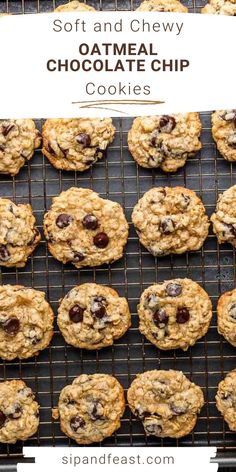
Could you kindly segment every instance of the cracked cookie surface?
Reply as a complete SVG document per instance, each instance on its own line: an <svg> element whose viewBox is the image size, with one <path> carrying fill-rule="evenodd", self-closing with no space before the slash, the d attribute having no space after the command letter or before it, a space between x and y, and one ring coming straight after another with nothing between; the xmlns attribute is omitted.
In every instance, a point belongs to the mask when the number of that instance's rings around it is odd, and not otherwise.
<svg viewBox="0 0 236 472"><path fill-rule="evenodd" d="M215 212L212 214L211 219L213 226L213 230L218 240L219 244L227 242L231 244L236 248L236 185L234 185L221 194L218 199Z"/></svg>
<svg viewBox="0 0 236 472"><path fill-rule="evenodd" d="M123 250L128 238L128 225L122 207L118 203L102 198L96 193L88 189L72 187L58 196L54 198L51 207L44 217L44 230L48 245L50 251L55 258L64 263L70 262L78 268L85 266L97 266L118 260L123 256Z"/></svg>
<svg viewBox="0 0 236 472"><path fill-rule="evenodd" d="M175 12L186 13L188 12L188 8L183 5L177 0L144 0L136 10L137 11L148 11L169 12Z"/></svg>
<svg viewBox="0 0 236 472"><path fill-rule="evenodd" d="M115 377L105 374L95 374L89 375L83 374L76 378L71 385L64 387L60 394L58 408L53 410L53 415L54 419L60 417L60 422L61 430L68 436L73 439L79 444L90 444L95 442L99 442L113 434L120 426L120 420L123 415L125 408L124 390Z"/></svg>
<svg viewBox="0 0 236 472"><path fill-rule="evenodd" d="M34 121L29 119L19 119L15 120L0 120L0 173L5 174L9 174L14 177L20 170L23 165L32 158L35 150L37 148L41 145L41 136L35 125Z"/></svg>
<svg viewBox="0 0 236 472"><path fill-rule="evenodd" d="M196 341L205 335L209 327L212 316L212 305L209 296L201 286L195 282L189 279L182 279L178 278L155 284L149 287L142 293L138 309L138 313L140 322L139 329L142 334L152 343L159 348L165 350L179 348L185 350L194 345Z"/></svg>
<svg viewBox="0 0 236 472"><path fill-rule="evenodd" d="M187 158L192 156L201 149L201 143L199 139L201 128L201 122L198 113L187 113L185 114L166 115L143 117L139 117L134 120L131 128L128 134L128 147L134 159L140 166L152 169L160 167L164 172L175 172L186 163Z"/></svg>
<svg viewBox="0 0 236 472"><path fill-rule="evenodd" d="M79 118L77 119L48 119L43 126L42 134L43 138L43 147L42 151L54 167L58 169L78 171L83 172L100 159L104 157L107 146L114 140L115 129L110 118L98 119L100 118Z"/></svg>
<svg viewBox="0 0 236 472"><path fill-rule="evenodd" d="M222 294L218 301L217 308L217 319L218 333L224 336L227 341L231 344L236 347L236 289L231 290L233 291L229 291Z"/></svg>
<svg viewBox="0 0 236 472"><path fill-rule="evenodd" d="M223 416L229 427L231 431L236 431L236 368L228 373L224 379L219 383L217 392L216 397L216 404L217 408Z"/></svg>
<svg viewBox="0 0 236 472"><path fill-rule="evenodd" d="M0 288L0 358L8 360L12 360L16 358L24 359L38 354L42 350L46 348L49 344L53 335L53 321L54 317L51 307L45 299L45 293L33 289L15 285L2 285Z"/></svg>
<svg viewBox="0 0 236 472"><path fill-rule="evenodd" d="M92 7L82 2L80 2L77 0L72 0L71 2L61 5L55 8L54 12L61 12L80 11L94 11L96 10Z"/></svg>
<svg viewBox="0 0 236 472"><path fill-rule="evenodd" d="M14 444L17 440L25 440L37 432L39 424L39 405L34 399L34 395L31 389L21 380L13 380L9 381L0 382L0 443L10 443Z"/></svg>
<svg viewBox="0 0 236 472"><path fill-rule="evenodd" d="M200 387L190 381L181 371L167 370L152 370L138 375L128 390L128 403L134 415L142 421L146 434L163 438L166 437L179 438L190 433L196 424L197 419L197 415L200 411L204 403L203 393Z"/></svg>
<svg viewBox="0 0 236 472"><path fill-rule="evenodd" d="M135 206L132 215L132 221L138 234L140 241L147 250L151 252L154 256L163 256L172 253L181 254L187 251L198 250L203 244L208 234L209 222L202 202L194 191L181 187L155 187L145 193Z"/></svg>
<svg viewBox="0 0 236 472"><path fill-rule="evenodd" d="M231 161L236 161L236 110L221 110L213 113L212 116L212 133L215 143L216 141L217 148L220 153L226 160ZM236 3L235 5L235 15L236 13Z"/></svg>
<svg viewBox="0 0 236 472"><path fill-rule="evenodd" d="M93 283L86 283L75 287L62 299L59 307L57 320L59 328L67 343L79 348L90 349L99 349L113 344L114 340L118 339L125 334L131 323L131 318L128 303L126 299L119 296L117 292L111 288Z"/></svg>
<svg viewBox="0 0 236 472"><path fill-rule="evenodd" d="M40 241L41 237L39 232L35 225L36 223L35 218L32 212L32 207L28 204L19 204L17 205L8 199L0 198L0 266L13 267L24 267L27 261L27 259L32 253Z"/></svg>
<svg viewBox="0 0 236 472"><path fill-rule="evenodd" d="M215 14L226 15L235 16L236 14L236 3L235 1L219 0L210 0L210 2L203 7L201 11L201 13L206 14Z"/></svg>

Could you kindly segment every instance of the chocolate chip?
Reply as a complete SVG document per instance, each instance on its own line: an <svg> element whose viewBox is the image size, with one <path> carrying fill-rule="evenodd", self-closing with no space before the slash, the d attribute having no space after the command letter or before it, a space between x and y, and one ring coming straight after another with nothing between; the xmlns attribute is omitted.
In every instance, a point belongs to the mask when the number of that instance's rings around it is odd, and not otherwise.
<svg viewBox="0 0 236 472"><path fill-rule="evenodd" d="M72 322L75 323L81 322L83 319L83 314L85 310L86 309L80 306L81 305L75 304L69 311L69 317Z"/></svg>
<svg viewBox="0 0 236 472"><path fill-rule="evenodd" d="M232 304L228 310L229 312L230 317L234 320L236 320L236 303Z"/></svg>
<svg viewBox="0 0 236 472"><path fill-rule="evenodd" d="M168 296L175 297L179 296L182 292L182 286L180 284L173 282L171 282L167 284L166 288L166 292Z"/></svg>
<svg viewBox="0 0 236 472"><path fill-rule="evenodd" d="M73 262L78 263L76 262L81 262L85 259L85 255L80 252L75 252L73 256Z"/></svg>
<svg viewBox="0 0 236 472"><path fill-rule="evenodd" d="M93 214L88 214L83 218L82 223L85 228L89 230L96 230L98 227L98 221L96 217L97 216L91 215Z"/></svg>
<svg viewBox="0 0 236 472"><path fill-rule="evenodd" d="M148 435L152 435L159 436L162 432L162 427L159 425L155 423L151 424L150 422L150 424L144 425L145 431L147 434Z"/></svg>
<svg viewBox="0 0 236 472"><path fill-rule="evenodd" d="M0 427L1 429L4 425L7 418L5 414L1 411L0 412Z"/></svg>
<svg viewBox="0 0 236 472"><path fill-rule="evenodd" d="M101 319L105 317L106 313L106 309L104 305L104 302L95 297L92 301L91 306L91 311L92 315L99 319Z"/></svg>
<svg viewBox="0 0 236 472"><path fill-rule="evenodd" d="M76 416L71 418L70 422L70 426L72 430L76 433L79 429L84 427L85 426L85 422L83 418L78 415Z"/></svg>
<svg viewBox="0 0 236 472"><path fill-rule="evenodd" d="M168 234L172 233L175 229L175 224L173 220L169 217L167 217L161 220L159 227L160 231L164 234Z"/></svg>
<svg viewBox="0 0 236 472"><path fill-rule="evenodd" d="M229 146L234 147L236 147L236 132L232 133L228 136L228 137L227 141L229 145Z"/></svg>
<svg viewBox="0 0 236 472"><path fill-rule="evenodd" d="M102 249L106 247L108 247L107 246L109 242L109 238L107 234L103 232L99 232L101 233L98 233L94 236L93 241L95 246Z"/></svg>
<svg viewBox="0 0 236 472"><path fill-rule="evenodd" d="M221 116L221 118L225 120L226 121L233 121L234 125L236 122L236 110L226 110Z"/></svg>
<svg viewBox="0 0 236 472"><path fill-rule="evenodd" d="M106 151L105 149L102 149L98 147L95 152L94 158L96 159L104 156Z"/></svg>
<svg viewBox="0 0 236 472"><path fill-rule="evenodd" d="M92 409L90 415L91 419L95 421L101 419L102 419L103 415L103 408L101 403L97 401L95 401L92 406Z"/></svg>
<svg viewBox="0 0 236 472"><path fill-rule="evenodd" d="M14 336L19 332L20 328L20 323L17 317L12 317L1 323L2 330L3 329L8 335L13 336Z"/></svg>
<svg viewBox="0 0 236 472"><path fill-rule="evenodd" d="M53 155L56 156L56 152L55 151L52 147L50 143L51 142L48 142L45 147L48 152Z"/></svg>
<svg viewBox="0 0 236 472"><path fill-rule="evenodd" d="M145 307L149 308L150 310L155 311L157 310L159 304L159 300L157 296L154 294L149 294L145 302Z"/></svg>
<svg viewBox="0 0 236 472"><path fill-rule="evenodd" d="M10 254L6 246L2 245L0 245L0 261L6 261L10 259Z"/></svg>
<svg viewBox="0 0 236 472"><path fill-rule="evenodd" d="M184 209L188 207L190 203L190 197L188 195L182 194L181 193L182 198L181 205Z"/></svg>
<svg viewBox="0 0 236 472"><path fill-rule="evenodd" d="M156 325L161 328L167 325L169 318L166 312L163 308L159 308L153 315L153 320Z"/></svg>
<svg viewBox="0 0 236 472"><path fill-rule="evenodd" d="M5 138L9 133L15 126L14 124L10 124L8 125L3 125L2 129L2 133Z"/></svg>
<svg viewBox="0 0 236 472"><path fill-rule="evenodd" d="M177 311L176 318L177 323L182 324L183 324L189 321L190 315L189 310L185 307L179 307Z"/></svg>
<svg viewBox="0 0 236 472"><path fill-rule="evenodd" d="M64 157L65 158L66 158L69 150L67 149L62 148L58 142L57 143L57 144L60 150Z"/></svg>
<svg viewBox="0 0 236 472"><path fill-rule="evenodd" d="M23 388L19 390L18 391L18 395L21 397L25 398L29 398L33 397L33 393L31 389L32 388L26 387Z"/></svg>
<svg viewBox="0 0 236 472"><path fill-rule="evenodd" d="M5 151L5 146L1 145L0 146L0 151L3 152Z"/></svg>
<svg viewBox="0 0 236 472"><path fill-rule="evenodd" d="M91 139L89 135L85 133L81 133L79 134L75 137L75 138L78 143L79 144L81 144L85 149L85 147L89 147L91 143Z"/></svg>
<svg viewBox="0 0 236 472"><path fill-rule="evenodd" d="M14 411L10 414L7 415L9 419L17 419L21 417L22 415L22 409L20 405L14 405Z"/></svg>
<svg viewBox="0 0 236 472"><path fill-rule="evenodd" d="M162 132L171 133L175 127L176 125L176 121L174 117L168 115L164 115L160 118L159 125Z"/></svg>
<svg viewBox="0 0 236 472"><path fill-rule="evenodd" d="M56 225L61 229L62 229L69 226L69 225L73 220L73 219L70 215L66 214L60 214L56 219Z"/></svg>
<svg viewBox="0 0 236 472"><path fill-rule="evenodd" d="M172 404L171 403L170 408L175 415L178 415L185 414L187 411L188 410L187 405L178 405Z"/></svg>

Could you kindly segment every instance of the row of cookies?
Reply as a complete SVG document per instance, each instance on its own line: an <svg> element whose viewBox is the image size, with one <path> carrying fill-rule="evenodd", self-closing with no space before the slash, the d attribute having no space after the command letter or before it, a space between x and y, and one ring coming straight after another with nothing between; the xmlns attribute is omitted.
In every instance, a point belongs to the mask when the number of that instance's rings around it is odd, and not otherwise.
<svg viewBox="0 0 236 472"><path fill-rule="evenodd" d="M212 317L212 306L210 298L204 289L197 283L188 278L182 279L178 278L155 284L145 289L141 296L138 306L139 324L139 331L152 343L161 350L181 349L185 351L207 333ZM114 341L122 337L131 325L131 317L128 302L112 288L93 283L85 283L71 289L59 304L57 322L60 331L67 343L77 348L92 350L100 349L112 345ZM5 360L24 359L37 355L50 344L53 334L53 324L54 318L52 309L46 300L44 292L18 285L1 285L0 290L0 357ZM218 332L223 335L228 342L236 347L236 289L222 294L218 301L217 310Z"/></svg>
<svg viewBox="0 0 236 472"><path fill-rule="evenodd" d="M71 262L76 268L98 266L116 261L123 256L124 248L128 240L128 224L123 209L119 203L102 198L95 192L89 189L72 187L53 198L52 206L44 216L43 227L49 250L55 259L65 264ZM179 254L200 249L208 235L209 225L209 220L202 202L195 192L183 187L154 187L145 193L134 207L132 214L132 220L140 241L147 250L155 256L164 256L170 254ZM40 233L35 225L35 219L30 204L15 204L10 199L0 198L0 266L11 267L24 267L30 254L34 251L41 239ZM215 211L211 217L214 232L220 243L228 242L236 247L236 185L227 190L219 197Z"/></svg>
<svg viewBox="0 0 236 472"><path fill-rule="evenodd" d="M189 9L178 0L144 0L136 10L137 11L145 11L152 12L150 11L163 12L172 12L187 13ZM201 13L206 14L219 14L235 16L236 12L236 5L234 0L211 0L201 9ZM73 0L68 3L59 6L55 8L54 12L84 11L96 11L96 9L84 3L77 0ZM0 16L5 15L0 13Z"/></svg>
<svg viewBox="0 0 236 472"><path fill-rule="evenodd" d="M149 436L179 438L189 434L195 426L197 421L197 416L204 404L204 397L202 389L197 385L189 380L181 371L169 370L152 370L138 375L129 387L127 394L128 404L134 416L142 421L145 433ZM116 378L110 375L100 373L91 375L83 374L76 378L73 383L64 387L60 393L58 407L52 409L52 416L54 420L60 419L61 430L69 437L73 439L79 444L88 444L99 442L112 435L120 426L120 422L125 410L125 398L123 388ZM13 380L0 383L0 443L14 443L18 440L25 440L37 432L39 424L39 405L35 399L32 390L21 380ZM236 415L236 370L229 373L219 384L216 396L216 406L223 415L231 430L236 431L235 419Z"/></svg>
<svg viewBox="0 0 236 472"><path fill-rule="evenodd" d="M23 165L32 158L34 152L41 144L43 139L42 152L55 168L70 171L85 171L104 156L107 146L114 140L115 128L111 119L84 118L76 119L48 119L43 126L42 136L36 128L34 121L29 119L5 120L0 120L0 173L6 174L17 175ZM134 159L140 166L151 169L160 168L166 172L175 172L184 165L188 157L192 156L201 149L200 134L202 127L198 112L181 114L140 117L136 118L128 134L128 147ZM218 149L224 158L229 161L236 161L236 110L222 110L212 113L212 133Z"/></svg>

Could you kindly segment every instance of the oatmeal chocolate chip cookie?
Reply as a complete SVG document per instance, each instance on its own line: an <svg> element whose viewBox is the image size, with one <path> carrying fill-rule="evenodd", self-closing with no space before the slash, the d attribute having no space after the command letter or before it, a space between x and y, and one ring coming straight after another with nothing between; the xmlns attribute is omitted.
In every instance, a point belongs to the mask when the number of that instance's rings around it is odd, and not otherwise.
<svg viewBox="0 0 236 472"><path fill-rule="evenodd" d="M60 304L58 312L58 326L67 343L75 347L93 350L112 345L114 341L124 335L131 323L131 318L128 304L126 299L119 297L118 293L111 288L93 283L86 283L82 285L74 287L63 299Z"/></svg>
<svg viewBox="0 0 236 472"><path fill-rule="evenodd" d="M123 256L123 250L128 238L128 225L122 208L119 204L112 201L101 198L98 194L88 189L72 187L53 199L53 202L51 207L44 217L44 230L45 234L51 254L58 260L64 263L70 262L78 268L85 266L96 266L115 261Z"/></svg>
<svg viewBox="0 0 236 472"><path fill-rule="evenodd" d="M185 113L187 114L165 115L159 116L141 117L135 118L131 129L128 134L128 144L130 152L139 165L146 168L156 168L160 167L164 172L175 172L179 168L184 166L188 157L193 156L197 151L201 149L201 143L199 140L201 129L201 122L198 113Z"/></svg>
<svg viewBox="0 0 236 472"><path fill-rule="evenodd" d="M59 6L53 11L58 12L62 12L79 11L94 11L96 10L92 7L84 3L80 2L76 0L73 0L70 2Z"/></svg>
<svg viewBox="0 0 236 472"><path fill-rule="evenodd" d="M229 427L231 431L236 431L236 368L228 373L224 379L219 383L217 392L216 397L216 404L217 408L223 416Z"/></svg>
<svg viewBox="0 0 236 472"><path fill-rule="evenodd" d="M235 16L236 14L236 3L234 0L230 1L226 0L210 0L210 2L203 7L201 11L201 13L206 14L217 14Z"/></svg>
<svg viewBox="0 0 236 472"><path fill-rule="evenodd" d="M192 250L198 250L203 244L208 234L209 222L203 204L194 191L181 187L156 187L145 193L135 206L132 215L132 220L139 237L141 243L155 256L163 256L172 253L180 254Z"/></svg>
<svg viewBox="0 0 236 472"><path fill-rule="evenodd" d="M79 444L89 444L101 441L107 437L111 436L120 426L120 421L125 409L125 402L123 389L119 382L112 376L105 374L97 374L89 375L83 374L76 378L71 385L64 387L60 394L58 408L53 410L53 419L60 417L60 422L61 430L68 436L73 439Z"/></svg>
<svg viewBox="0 0 236 472"><path fill-rule="evenodd" d="M188 8L183 5L177 0L144 0L136 10L137 11L147 11L168 12L175 12L186 13L188 12Z"/></svg>
<svg viewBox="0 0 236 472"><path fill-rule="evenodd" d="M46 348L49 344L53 335L53 321L54 317L51 307L45 299L45 294L40 291L20 286L4 285L0 287L0 358L8 360L12 360L16 358L24 359L38 354L42 350Z"/></svg>
<svg viewBox="0 0 236 472"><path fill-rule="evenodd" d="M138 308L138 312L140 323L139 328L141 333L152 343L159 348L164 350L181 348L185 351L196 343L196 341L205 335L209 327L212 316L212 305L209 296L201 286L195 282L187 278L183 279L178 278L153 285L147 288L142 294Z"/></svg>
<svg viewBox="0 0 236 472"><path fill-rule="evenodd" d="M236 110L222 110L212 113L212 134L217 146L217 148L220 153L226 160L231 161L236 161ZM236 13L236 3L235 5L235 15Z"/></svg>
<svg viewBox="0 0 236 472"><path fill-rule="evenodd" d="M12 176L16 175L24 164L31 159L34 153L35 149L41 145L41 136L35 125L34 121L29 119L20 119L16 120L0 120L0 173L5 174L9 174Z"/></svg>
<svg viewBox="0 0 236 472"><path fill-rule="evenodd" d="M39 405L34 399L34 395L31 389L21 380L13 380L9 381L0 382L0 443L15 443L19 440L25 441L31 436L36 433L39 425Z"/></svg>
<svg viewBox="0 0 236 472"><path fill-rule="evenodd" d="M103 119L95 118L79 118L77 119L48 119L44 124L42 133L43 139L43 147L42 151L55 168L71 171L84 171L104 156L107 147L113 140L115 129L110 118Z"/></svg>
<svg viewBox="0 0 236 472"><path fill-rule="evenodd" d="M128 403L134 415L142 421L146 434L163 438L166 437L179 438L190 433L196 424L197 418L197 413L199 413L204 403L203 393L200 387L193 383L180 371L168 370L170 371L160 370L152 370L138 375L128 390Z"/></svg>
<svg viewBox="0 0 236 472"><path fill-rule="evenodd" d="M233 291L229 291L222 294L218 301L217 308L217 317L218 333L224 336L227 341L231 344L236 347L236 289L231 290Z"/></svg>
<svg viewBox="0 0 236 472"><path fill-rule="evenodd" d="M215 211L210 218L213 224L213 230L218 240L219 244L227 242L231 244L236 248L236 185L234 185L221 194L218 199Z"/></svg>
<svg viewBox="0 0 236 472"><path fill-rule="evenodd" d="M30 204L14 204L11 200L0 198L0 266L13 267L24 267L27 261L27 259L35 249L41 239L40 233L39 232L35 225L36 222Z"/></svg>

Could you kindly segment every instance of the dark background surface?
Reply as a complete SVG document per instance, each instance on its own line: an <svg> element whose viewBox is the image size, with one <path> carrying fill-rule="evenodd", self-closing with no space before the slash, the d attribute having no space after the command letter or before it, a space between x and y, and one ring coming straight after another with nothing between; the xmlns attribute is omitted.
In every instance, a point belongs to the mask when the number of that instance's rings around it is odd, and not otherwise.
<svg viewBox="0 0 236 472"><path fill-rule="evenodd" d="M103 372L115 375L126 390L137 373L152 369L179 369L203 388L206 402L193 433L179 440L145 437L141 423L133 417L127 407L120 430L110 438L105 440L102 445L133 446L176 446L216 446L222 451L235 451L236 433L230 432L216 408L214 399L218 383L228 371L236 367L236 350L217 334L215 313L207 336L186 352L178 351L159 351L142 337L138 330L137 305L141 292L152 283L175 277L188 277L200 283L210 295L215 309L218 295L235 287L235 252L230 245L219 246L211 232L203 247L200 251L179 256L172 256L156 259L140 246L130 219L132 208L143 193L152 187L166 185L171 186L182 185L194 190L201 197L209 215L214 211L216 200L219 193L236 183L235 166L222 158L217 152L211 136L210 113L202 113L201 117L203 128L201 139L203 146L202 151L188 161L185 167L176 173L167 176L159 170L152 171L138 167L131 157L127 148L127 132L132 123L132 119L114 119L116 130L115 140L108 150L106 158L94 165L92 169L83 173L61 172L54 169L39 151L15 178L0 175L0 196L9 198L18 203L29 202L32 206L42 235L42 221L44 212L49 208L52 197L72 186L91 188L102 195L123 205L130 227L129 240L123 259L111 265L95 269L85 268L79 271L71 265L63 266L48 253L44 238L24 269L2 269L0 283L23 284L44 291L56 314L59 301L75 284L94 281L112 286L128 299L132 315L132 326L128 333L111 347L95 352L75 349L66 345L55 324L55 333L51 346L36 357L25 361L0 362L0 380L22 378L35 392L40 405L40 426L36 436L27 441L27 446L48 445L76 445L60 432L59 423L51 420L51 408L57 404L60 390L82 372L90 373ZM56 6L66 1L0 1L0 12L20 13L51 11ZM96 7L113 10L134 9L140 1L100 1L86 2ZM15 455L21 452L22 443L14 445L0 445L0 456ZM191 11L198 11L202 3L185 2ZM206 78L199 81L199 89L192 92L200 94Z"/></svg>

